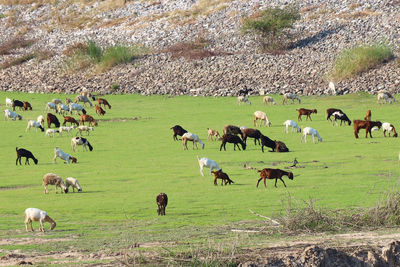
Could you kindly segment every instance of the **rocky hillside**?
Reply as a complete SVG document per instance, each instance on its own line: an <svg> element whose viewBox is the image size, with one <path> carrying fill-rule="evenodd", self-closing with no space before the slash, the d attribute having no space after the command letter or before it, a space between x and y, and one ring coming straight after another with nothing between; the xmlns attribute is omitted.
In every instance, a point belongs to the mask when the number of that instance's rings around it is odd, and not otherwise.
<svg viewBox="0 0 400 267"><path fill-rule="evenodd" d="M302 94L328 94L328 82L325 78L325 73L332 65L334 59L340 52L357 44L387 40L392 46L397 57L400 49L400 1L378 0L311 0L299 1L301 19L297 21L293 30L297 37L293 48L284 53L272 55L260 52L257 43L251 38L240 33L242 15L250 15L269 6L283 7L290 2L282 0L261 1L257 0L201 0L121 1L49 1L44 0L22 5L5 5L19 1L0 0L0 44L4 44L17 37L32 41L32 45L0 55L0 65L35 51L41 51L48 56L32 59L11 67L0 69L0 90L11 91L60 92L74 93L84 88L104 93L230 95L235 95L240 88L251 88L256 95L261 90L268 93L296 92ZM128 64L120 65L100 74L89 68L76 72L66 71L66 57L63 52L75 44L92 40L103 47L118 44L130 45L139 44L148 48L151 53ZM336 83L336 89L339 94L362 91L375 92L380 89L386 89L394 93L400 93L400 62L396 59L353 79ZM213 56L195 60L172 57L168 50L171 45L193 41L200 38L207 40L207 49Z"/></svg>

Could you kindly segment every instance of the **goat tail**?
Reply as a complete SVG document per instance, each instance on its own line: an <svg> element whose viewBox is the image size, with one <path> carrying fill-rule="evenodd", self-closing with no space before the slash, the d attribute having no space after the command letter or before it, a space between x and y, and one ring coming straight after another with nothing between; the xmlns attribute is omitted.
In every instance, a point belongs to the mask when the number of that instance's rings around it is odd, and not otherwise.
<svg viewBox="0 0 400 267"><path fill-rule="evenodd" d="M16 151L18 151L18 147L16 147Z"/></svg>
<svg viewBox="0 0 400 267"><path fill-rule="evenodd" d="M257 170L258 172L262 172L264 170Z"/></svg>

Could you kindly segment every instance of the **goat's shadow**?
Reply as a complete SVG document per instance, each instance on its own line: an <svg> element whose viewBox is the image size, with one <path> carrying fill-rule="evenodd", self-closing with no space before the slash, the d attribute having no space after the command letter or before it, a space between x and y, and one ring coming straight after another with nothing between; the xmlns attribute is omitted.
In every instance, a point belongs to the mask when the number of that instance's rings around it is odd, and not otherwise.
<svg viewBox="0 0 400 267"><path fill-rule="evenodd" d="M338 33L344 26L342 25L334 27L333 27L329 29L320 31L312 36L299 40L293 44L291 45L290 49L301 48L307 47L319 42L326 38L327 36Z"/></svg>

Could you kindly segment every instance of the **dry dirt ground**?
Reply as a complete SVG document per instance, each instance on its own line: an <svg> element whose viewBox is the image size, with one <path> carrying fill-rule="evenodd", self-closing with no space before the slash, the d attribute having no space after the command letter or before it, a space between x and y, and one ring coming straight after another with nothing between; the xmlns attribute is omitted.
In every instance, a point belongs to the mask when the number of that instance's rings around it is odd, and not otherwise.
<svg viewBox="0 0 400 267"><path fill-rule="evenodd" d="M242 266L374 266L400 266L400 229L391 229L390 233L379 234L378 232L361 232L345 234L327 235L322 234L297 236L291 240L287 239L263 244L258 247L236 249L229 253L212 255L208 252L199 252L192 258L193 256L183 256L169 257L163 256L155 250L138 250L138 248L162 248L167 250L178 244L175 242L163 243L151 242L153 243L134 244L129 247L118 252L107 253L99 251L95 253L90 253L83 251L73 250L66 252L49 252L45 253L37 252L10 251L0 250L5 255L0 258L0 266L20 265L55 264L61 265L70 264L77 264L87 266L94 266L153 265L190 265L193 261L206 263L215 262L220 262L221 266L229 262ZM25 238L9 238L0 240L0 246L21 244L41 244L47 242L62 242L72 240L63 238L47 239L39 237Z"/></svg>

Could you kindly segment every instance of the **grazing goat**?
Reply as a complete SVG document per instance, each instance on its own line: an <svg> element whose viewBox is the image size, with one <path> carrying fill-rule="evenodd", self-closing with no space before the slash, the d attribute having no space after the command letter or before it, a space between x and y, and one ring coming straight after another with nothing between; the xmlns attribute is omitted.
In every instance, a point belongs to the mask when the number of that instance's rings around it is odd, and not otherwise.
<svg viewBox="0 0 400 267"><path fill-rule="evenodd" d="M257 171L260 172L260 179L258 179L257 186L255 187L258 187L260 181L263 180L264 180L264 185L266 188L266 179L275 179L275 187L277 187L277 180L280 179L283 183L286 188L286 185L282 178L282 176L289 176L287 177L291 180L293 180L294 177L292 172L287 172L283 170L279 169L263 168L265 169L259 170Z"/></svg>
<svg viewBox="0 0 400 267"><path fill-rule="evenodd" d="M56 105L62 104L62 101L59 99L52 99L51 103L52 103Z"/></svg>
<svg viewBox="0 0 400 267"><path fill-rule="evenodd" d="M75 192L75 188L76 190L77 188L78 192L82 192L82 188L79 183L78 180L72 177L69 177L65 179L65 184L68 190L71 185L74 193Z"/></svg>
<svg viewBox="0 0 400 267"><path fill-rule="evenodd" d="M37 118L37 123L38 121L43 128L44 126L44 119L43 115L39 115Z"/></svg>
<svg viewBox="0 0 400 267"><path fill-rule="evenodd" d="M39 231L44 232L45 232L43 224L47 222L51 224L51 226L50 230L52 230L56 227L56 223L46 212L36 208L27 208L25 211L25 220L26 232L28 232L28 224L30 224L30 228L32 232L34 231L32 226L32 222L35 221L39 221L40 225Z"/></svg>
<svg viewBox="0 0 400 267"><path fill-rule="evenodd" d="M77 127L73 125L71 126L60 126L58 132L59 130L59 134L61 137L62 133L63 132L68 132L66 133L71 134L72 129L74 129Z"/></svg>
<svg viewBox="0 0 400 267"><path fill-rule="evenodd" d="M30 103L25 101L23 103L23 108L25 111L28 110L32 110L32 107Z"/></svg>
<svg viewBox="0 0 400 267"><path fill-rule="evenodd" d="M207 128L208 132L208 140L210 140L210 137L213 142L213 137L215 137L215 140L220 140L221 138L221 137L218 131L210 128Z"/></svg>
<svg viewBox="0 0 400 267"><path fill-rule="evenodd" d="M8 107L12 107L12 100L10 98L6 97L6 106Z"/></svg>
<svg viewBox="0 0 400 267"><path fill-rule="evenodd" d="M47 120L48 128L51 128L51 124L54 124L56 128L59 128L60 127L60 123L57 117L54 115L50 113L47 113Z"/></svg>
<svg viewBox="0 0 400 267"><path fill-rule="evenodd" d="M61 193L68 193L68 189L64 183L61 177L56 174L52 173L48 173L43 176L43 180L44 192L46 194L48 194L48 185L55 185L55 191L57 195L57 189L59 186Z"/></svg>
<svg viewBox="0 0 400 267"><path fill-rule="evenodd" d="M392 104L391 103L395 102L395 99L391 93L385 90L380 90L379 92L378 90L377 101L378 104L388 103Z"/></svg>
<svg viewBox="0 0 400 267"><path fill-rule="evenodd" d="M182 136L186 133L188 132L179 125L176 125L170 128L171 129L173 130L173 138L174 140L178 140L177 135Z"/></svg>
<svg viewBox="0 0 400 267"><path fill-rule="evenodd" d="M77 129L82 137L82 131L86 131L87 133L87 135L89 135L89 131L94 131L94 128L89 126L81 125L82 126L78 126Z"/></svg>
<svg viewBox="0 0 400 267"><path fill-rule="evenodd" d="M285 144L286 143L284 143L280 141L276 141L275 139L276 149L275 147L275 152L289 152L289 150Z"/></svg>
<svg viewBox="0 0 400 267"><path fill-rule="evenodd" d="M77 163L77 159L68 154L64 152L60 149L57 147L55 147L54 152L53 164L54 163L56 163L56 158L58 157L64 160L68 165L72 160L72 163Z"/></svg>
<svg viewBox="0 0 400 267"><path fill-rule="evenodd" d="M59 103L57 107L58 113L63 115L70 111L69 106L67 105L65 105L61 103Z"/></svg>
<svg viewBox="0 0 400 267"><path fill-rule="evenodd" d="M22 116L21 116L18 114L8 109L7 109L5 110L4 111L5 115L5 119L9 120L7 119L11 118L15 121L16 119L21 120L22 120Z"/></svg>
<svg viewBox="0 0 400 267"><path fill-rule="evenodd" d="M365 139L366 138L367 138L369 132L370 138L372 138L372 136L371 131L373 127L378 127L379 129L382 127L382 123L379 121L374 121L364 120L366 121L358 120L353 120L354 134L356 139L357 137L358 139L358 134L360 129L366 129Z"/></svg>
<svg viewBox="0 0 400 267"><path fill-rule="evenodd" d="M56 111L54 112L56 113L58 112L57 107L57 105L51 102L48 102L45 107L44 112L52 110Z"/></svg>
<svg viewBox="0 0 400 267"><path fill-rule="evenodd" d="M96 106L94 107L97 114L101 116L104 116L106 112L99 106L98 105L94 105Z"/></svg>
<svg viewBox="0 0 400 267"><path fill-rule="evenodd" d="M97 101L100 107L101 107L102 103L105 109L105 106L108 106L109 109L111 109L111 106L107 100L102 98L98 98Z"/></svg>
<svg viewBox="0 0 400 267"><path fill-rule="evenodd" d="M292 131L293 133L296 128L297 132L297 133L301 132L301 130L297 123L294 121L290 120L286 120L283 124L285 127L285 131L288 135L288 128L291 127L292 129Z"/></svg>
<svg viewBox="0 0 400 267"><path fill-rule="evenodd" d="M241 138L236 135L228 134L224 134L222 137L222 142L220 147L220 151L222 150L222 146L226 152L226 143L233 143L234 145L234 151L236 147L237 146L239 150L241 150L238 144L241 144L243 150L247 149L246 148L246 143L243 142Z"/></svg>
<svg viewBox="0 0 400 267"><path fill-rule="evenodd" d="M310 127L306 127L304 128L303 129L303 134L301 138L301 142L302 142L304 138L304 140L305 144L307 142L306 137L307 135L311 135L313 140L313 143L315 143L315 136L319 137L318 138L318 141L321 142L322 142L322 139L319 134L318 131Z"/></svg>
<svg viewBox="0 0 400 267"><path fill-rule="evenodd" d="M237 100L239 106L242 102L245 103L249 103L247 104L251 105L251 103L247 97L245 96L239 96L238 95Z"/></svg>
<svg viewBox="0 0 400 267"><path fill-rule="evenodd" d="M71 103L69 106L70 111L70 115L72 115L72 111L74 111L75 110L77 114L81 115L80 114L81 111L84 115L85 114L87 113L85 109L84 109L82 105L74 103Z"/></svg>
<svg viewBox="0 0 400 267"><path fill-rule="evenodd" d="M340 126L342 125L343 121L347 122L349 126L350 124L351 126L351 121L347 116L346 114L338 111L332 114L334 117L334 123L338 124L337 123L338 118L341 121Z"/></svg>
<svg viewBox="0 0 400 267"><path fill-rule="evenodd" d="M182 138L183 148L187 150L187 141L192 141L193 143L193 150L195 145L196 145L196 149L198 149L197 144L198 143L200 143L203 150L205 146L205 145L200 139L198 135L188 132L184 134L183 134Z"/></svg>
<svg viewBox="0 0 400 267"><path fill-rule="evenodd" d="M63 126L65 126L68 121L71 125L74 124L77 126L79 126L79 122L72 117L68 116L63 116L64 118Z"/></svg>
<svg viewBox="0 0 400 267"><path fill-rule="evenodd" d="M80 115L80 124L83 125L84 125L85 122L89 122L89 126L98 126L98 124L96 120L91 116L90 115L82 114L84 115Z"/></svg>
<svg viewBox="0 0 400 267"><path fill-rule="evenodd" d="M14 100L13 98L12 107L14 112L15 110L16 109L14 108L19 107L20 110L22 110L24 106L23 102L18 100Z"/></svg>
<svg viewBox="0 0 400 267"><path fill-rule="evenodd" d="M264 146L268 147L272 149L271 152L275 151L276 147L276 145L275 141L272 140L266 136L262 135L261 134L260 140L261 138L261 147L263 154L264 152Z"/></svg>
<svg viewBox="0 0 400 267"><path fill-rule="evenodd" d="M80 95L75 98L75 103L82 102L83 102L85 107L86 103L90 103L89 104L91 108L93 104L91 102L87 96L83 95Z"/></svg>
<svg viewBox="0 0 400 267"><path fill-rule="evenodd" d="M269 103L275 105L276 105L276 103L272 97L270 96L264 96L263 101L264 104L268 104Z"/></svg>
<svg viewBox="0 0 400 267"><path fill-rule="evenodd" d="M290 93L285 93L284 95L283 104L285 104L289 98L290 99L292 100L292 103L294 103L294 100L298 100L299 105L301 102L299 98L296 94Z"/></svg>
<svg viewBox="0 0 400 267"><path fill-rule="evenodd" d="M212 171L212 173L214 176L214 185L217 186L217 179L221 179L221 184L222 186L224 182L225 184L225 185L234 183L235 182L231 180L228 175L221 170L217 170L219 171Z"/></svg>
<svg viewBox="0 0 400 267"><path fill-rule="evenodd" d="M244 89L240 89L238 93L239 97L240 95L245 96L249 95L249 92L253 91L253 89L249 89L245 87Z"/></svg>
<svg viewBox="0 0 400 267"><path fill-rule="evenodd" d="M162 215L161 216L165 215L165 209L168 203L168 198L166 194L164 193L160 193L156 198L156 202L158 206L157 211L158 215Z"/></svg>
<svg viewBox="0 0 400 267"><path fill-rule="evenodd" d="M28 122L27 126L26 131L30 130L31 127L34 127L37 133L37 128L39 128L43 133L44 131L44 129L40 123L36 121L32 120L28 120Z"/></svg>
<svg viewBox="0 0 400 267"><path fill-rule="evenodd" d="M366 116L364 118L365 121L371 121L371 110L369 110L366 112Z"/></svg>
<svg viewBox="0 0 400 267"><path fill-rule="evenodd" d="M69 105L74 102L69 98L66 98L66 102L65 100L66 105Z"/></svg>
<svg viewBox="0 0 400 267"><path fill-rule="evenodd" d="M301 116L306 115L306 119L307 121L309 117L311 122L312 120L310 115L313 113L317 114L317 110L316 109L308 110L310 109L301 108L300 109L296 109L298 112L298 120L302 121Z"/></svg>
<svg viewBox="0 0 400 267"><path fill-rule="evenodd" d="M243 140L247 145L247 137L254 138L254 143L256 146L257 142L256 144L257 140L259 145L260 145L260 139L262 134L261 133L259 130L250 128L244 128L246 129L242 129L243 136Z"/></svg>
<svg viewBox="0 0 400 267"><path fill-rule="evenodd" d="M203 157L204 158L200 158L197 156L198 161L200 168L200 172L202 176L204 176L203 169L205 167L211 168L210 169L210 176L213 169L217 170L217 171L221 169L216 162L210 159Z"/></svg>
<svg viewBox="0 0 400 267"><path fill-rule="evenodd" d="M388 132L390 138L390 132L393 132L393 137L398 137L398 135L396 131L394 126L391 124L387 122L383 123L382 122L382 127L384 135L385 138L386 136L386 132Z"/></svg>
<svg viewBox="0 0 400 267"><path fill-rule="evenodd" d="M27 150L22 148L18 149L18 147L16 147L17 158L16 161L16 165L18 165L18 161L21 166L21 158L24 157L26 158L25 165L27 164L30 165L29 162L30 157L34 162L36 166L37 165L38 161L31 152Z"/></svg>
<svg viewBox="0 0 400 267"><path fill-rule="evenodd" d="M55 137L55 133L56 133L60 134L59 130L51 129L47 129L45 133L45 136L54 137Z"/></svg>
<svg viewBox="0 0 400 267"><path fill-rule="evenodd" d="M332 113L339 112L343 114L345 113L342 111L342 110L334 108L330 108L326 110L327 117L327 121L329 119L331 121L332 121L331 116L334 114Z"/></svg>
<svg viewBox="0 0 400 267"><path fill-rule="evenodd" d="M239 134L243 139L243 134L240 128L236 126L230 125L225 125L223 129L223 135L228 134L234 135L238 135Z"/></svg>
<svg viewBox="0 0 400 267"><path fill-rule="evenodd" d="M82 145L82 150L84 151L86 150L87 152L87 147L89 147L89 150L92 151L93 149L92 145L89 142L86 138L80 137L75 137L71 139L71 144L73 151L76 151L76 146L78 145Z"/></svg>
<svg viewBox="0 0 400 267"><path fill-rule="evenodd" d="M254 112L254 126L257 126L257 121L260 120L260 128L262 124L263 121L264 123L264 127L266 124L269 128L271 125L271 123L268 118L266 114L267 113L265 113L261 111L258 111Z"/></svg>

